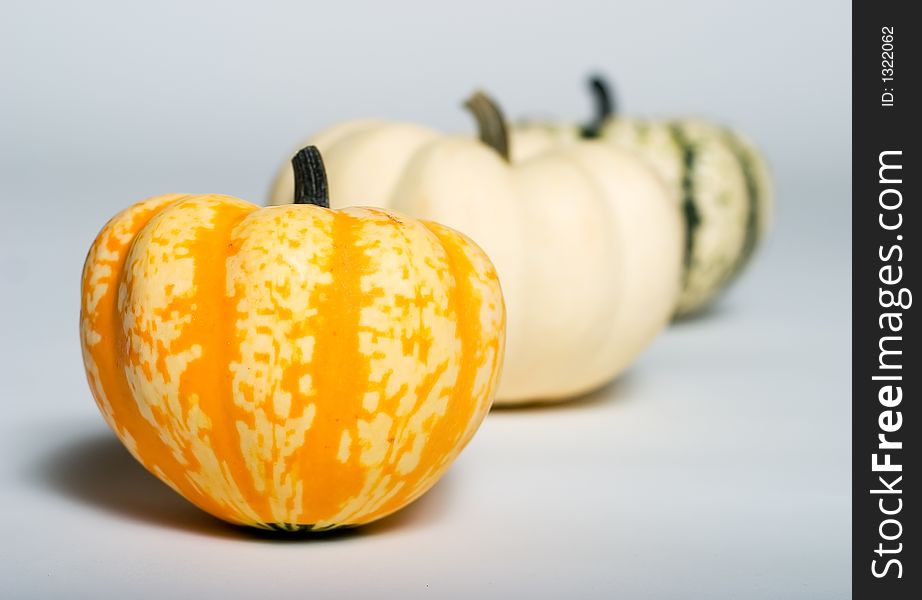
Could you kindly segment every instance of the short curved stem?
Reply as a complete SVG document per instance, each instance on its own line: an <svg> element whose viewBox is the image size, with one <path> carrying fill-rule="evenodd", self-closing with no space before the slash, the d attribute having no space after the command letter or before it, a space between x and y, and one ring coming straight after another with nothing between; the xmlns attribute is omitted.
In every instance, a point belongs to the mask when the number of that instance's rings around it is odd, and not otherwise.
<svg viewBox="0 0 922 600"><path fill-rule="evenodd" d="M465 101L464 105L473 115L477 122L480 138L482 142L497 151L507 162L510 158L508 132L504 116L497 103L481 91L477 91Z"/></svg>
<svg viewBox="0 0 922 600"><path fill-rule="evenodd" d="M292 159L292 165L294 173L294 204L310 204L329 209L329 196L327 180L323 161L319 150L314 146L308 146L299 151Z"/></svg>
<svg viewBox="0 0 922 600"><path fill-rule="evenodd" d="M595 114L592 120L582 128L583 137L588 138L595 138L599 137L606 120L616 113L616 109L614 96L605 78L599 75L594 75L590 77L588 82L593 98L595 110Z"/></svg>

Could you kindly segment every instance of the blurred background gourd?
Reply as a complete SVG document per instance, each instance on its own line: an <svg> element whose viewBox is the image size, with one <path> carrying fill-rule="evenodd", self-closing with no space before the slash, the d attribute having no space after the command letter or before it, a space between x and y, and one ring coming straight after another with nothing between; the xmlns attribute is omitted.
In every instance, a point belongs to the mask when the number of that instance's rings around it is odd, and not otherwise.
<svg viewBox="0 0 922 600"><path fill-rule="evenodd" d="M705 308L742 272L770 224L773 204L771 179L764 157L741 132L701 119L643 119L624 116L616 111L615 99L610 87L602 77L592 77L590 83L596 109L594 119L585 125L551 121L523 121L511 128L511 155L516 162L542 153L555 146L590 139L597 139L641 158L658 173L667 185L674 203L681 210L685 224L684 266L682 291L676 309L677 316L684 316Z"/></svg>
<svg viewBox="0 0 922 600"><path fill-rule="evenodd" d="M438 221L467 234L485 250L497 268L506 301L508 317L506 357L495 402L505 404L562 399L579 395L610 381L632 363L673 314L680 283L683 232L680 217L663 182L642 160L609 145L590 140L566 145L550 145L518 159L510 155L508 127L497 105L479 92L465 103L477 120L480 140L470 135L447 135L420 125L374 120L351 121L325 129L308 140L323 151L335 203L382 206L420 218ZM290 203L293 191L291 169L285 164L280 171L269 195L271 204Z"/></svg>

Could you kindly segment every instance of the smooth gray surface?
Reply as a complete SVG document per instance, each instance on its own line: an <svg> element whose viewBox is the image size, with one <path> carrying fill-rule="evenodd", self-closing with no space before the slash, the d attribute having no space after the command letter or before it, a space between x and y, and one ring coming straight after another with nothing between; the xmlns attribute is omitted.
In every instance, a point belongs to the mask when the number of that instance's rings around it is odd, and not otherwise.
<svg viewBox="0 0 922 600"><path fill-rule="evenodd" d="M850 16L847 2L571 2L551 4L472 1L461 3L260 3L260 8L228 3L5 3L0 25L0 195L0 387L5 409L0 429L0 596L13 598L282 597L456 597L785 598L843 598L850 591L850 216ZM86 387L77 339L78 277L85 251L105 219L136 199L170 191L216 191L261 201L277 163L303 135L332 121L365 114L411 119L458 131L471 126L458 101L477 84L494 92L511 114L542 113L575 117L589 111L581 77L593 67L617 76L627 110L719 116L742 127L766 149L777 173L780 203L776 229L750 271L712 313L669 329L623 380L581 401L558 407L495 411L444 481L414 506L366 530L310 543L246 536L199 513L136 466L108 432Z"/></svg>

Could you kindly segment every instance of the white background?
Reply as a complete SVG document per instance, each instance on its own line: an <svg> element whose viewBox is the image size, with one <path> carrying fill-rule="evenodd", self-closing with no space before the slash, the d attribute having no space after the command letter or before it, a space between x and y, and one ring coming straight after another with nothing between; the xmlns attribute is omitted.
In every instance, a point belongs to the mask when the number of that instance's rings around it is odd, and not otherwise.
<svg viewBox="0 0 922 600"><path fill-rule="evenodd" d="M0 22L0 287L0 595L13 598L84 597L423 597L842 598L850 591L850 8L848 2L497 2L328 2L154 2L4 2ZM77 334L79 274L85 252L104 220L139 198L172 191L220 192L262 202L274 168L304 135L335 120L367 115L412 120L458 132L472 128L458 104L476 85L490 90L511 114L580 118L590 111L582 76L597 68L616 78L626 111L659 114L703 114L738 125L764 146L777 176L779 206L775 230L750 270L712 312L670 328L622 381L569 405L494 412L444 481L414 506L364 530L313 540L292 541L241 532L198 512L134 464L106 428L85 385Z"/></svg>

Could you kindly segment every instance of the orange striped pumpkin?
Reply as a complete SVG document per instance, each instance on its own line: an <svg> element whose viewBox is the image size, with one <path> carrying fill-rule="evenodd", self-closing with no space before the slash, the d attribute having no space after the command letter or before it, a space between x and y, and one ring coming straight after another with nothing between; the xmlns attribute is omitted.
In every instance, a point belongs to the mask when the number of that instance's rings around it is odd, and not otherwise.
<svg viewBox="0 0 922 600"><path fill-rule="evenodd" d="M321 529L364 524L400 509L432 487L473 435L491 404L503 354L505 311L496 273L485 254L466 237L445 227L374 208L327 209L322 161L311 147L294 159L302 167L297 204L264 208L228 196L171 194L144 200L116 216L102 230L89 251L82 278L81 340L90 388L105 419L132 454L150 471L201 509L229 522L266 528Z"/></svg>

